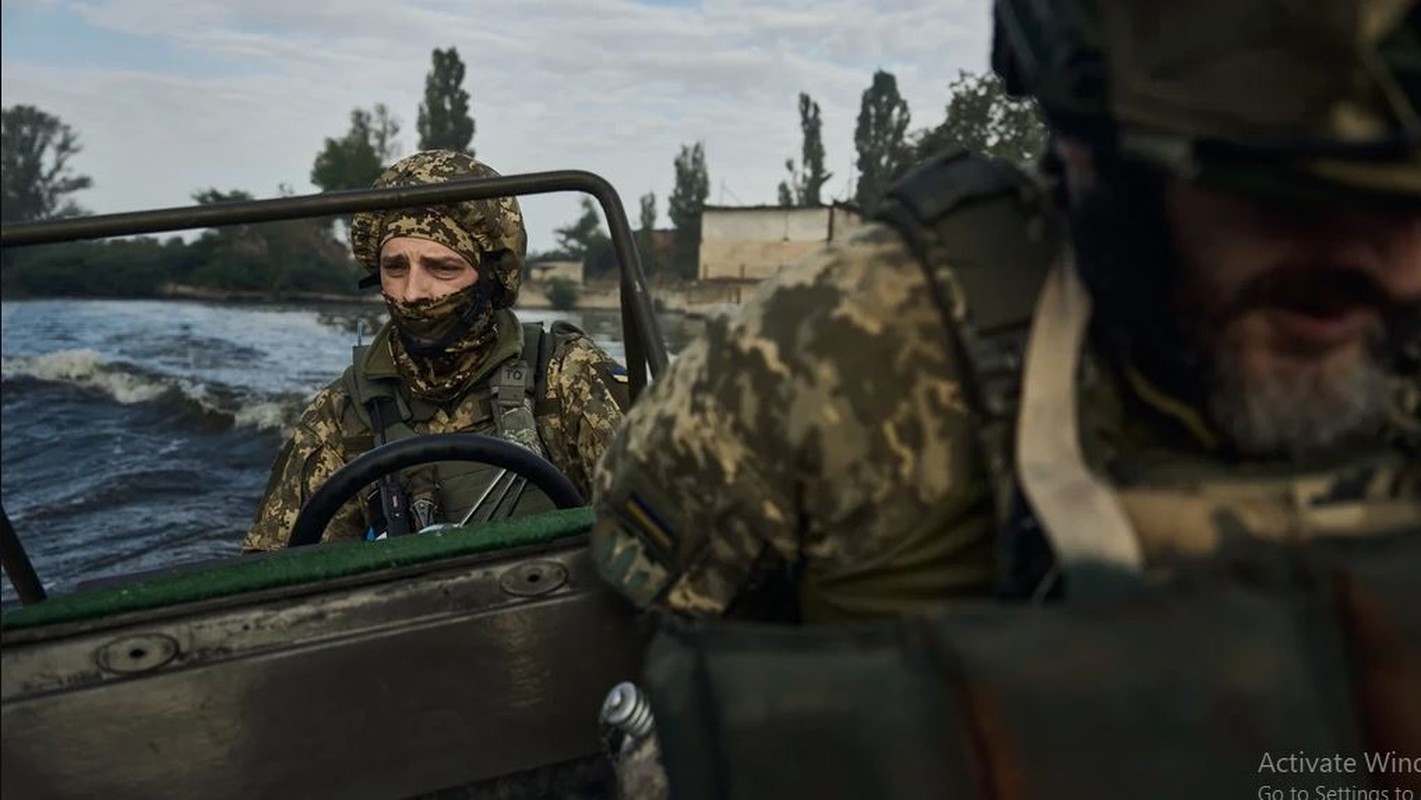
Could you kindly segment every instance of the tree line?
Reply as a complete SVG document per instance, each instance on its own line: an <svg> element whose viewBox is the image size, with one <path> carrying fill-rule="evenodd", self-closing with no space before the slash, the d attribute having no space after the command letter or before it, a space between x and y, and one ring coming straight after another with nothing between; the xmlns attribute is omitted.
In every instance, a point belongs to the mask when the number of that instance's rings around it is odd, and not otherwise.
<svg viewBox="0 0 1421 800"><path fill-rule="evenodd" d="M190 243L176 236L162 240L152 237L66 243L5 252L0 271L0 290L8 296L36 295L149 296L160 293L164 284L178 284L222 292L255 292L268 295L319 294L355 294L359 272L337 233L335 219L303 219L210 229ZM89 213L71 198L74 193L94 186L92 177L76 173L71 161L82 151L76 132L59 118L28 104L0 110L0 181L4 184L0 217L7 223L64 218ZM369 187L384 168L398 158L400 122L382 102L369 109L352 109L349 128L342 136L326 138L313 160L309 180L323 191ZM466 68L453 48L434 51L417 117L418 149L455 149L471 154L475 124L470 114L469 93L462 88ZM250 191L209 187L192 192L192 201L203 204L252 200ZM294 193L285 183L277 191L285 197Z"/></svg>
<svg viewBox="0 0 1421 800"><path fill-rule="evenodd" d="M5 253L0 285L7 294L141 296L153 295L164 282L216 289L286 293L353 293L357 270L337 236L339 221L309 219L211 229L189 244L178 237L68 243ZM893 74L879 69L862 95L854 133L856 178L851 196L840 199L870 213L893 182L934 153L964 147L1025 164L1038 159L1045 143L1045 130L1033 101L1008 98L996 76L961 72L949 86L944 118L937 125L911 131L911 115ZM94 185L91 177L75 172L71 162L81 151L77 134L63 121L31 105L4 108L0 163L3 168L3 220L11 223L86 214L71 195ZM647 271L675 281L696 279L701 219L710 184L704 143L683 144L672 162L674 181L665 209L672 228L668 243L657 237L658 198L651 192L639 197L638 248ZM309 180L324 192L369 187L384 168L400 157L401 122L383 102L350 111L348 128L341 136L327 137L313 159ZM416 119L418 150L449 149L474 154L475 123L464 84L466 69L455 48L434 49ZM786 177L775 187L778 203L789 208L825 205L825 187L834 174L826 170L820 106L803 91L796 97L802 145L798 157L785 160ZM556 248L530 256L530 263L558 259L579 260L588 278L610 277L616 268L612 245L592 200L584 199L578 218L555 230ZM252 199L249 191L204 188L191 195L199 203Z"/></svg>
<svg viewBox="0 0 1421 800"><path fill-rule="evenodd" d="M889 187L914 167L937 154L960 148L1000 157L1025 166L1037 161L1045 146L1047 133L1034 100L1008 97L1000 79L991 74L975 74L962 71L948 87L949 98L940 124L911 131L911 114L892 73L879 69L862 95L854 136L857 175L852 196L844 200L871 214ZM673 231L672 247L665 254L653 244L657 211L655 193L641 196L638 247L646 271L685 281L697 278L701 215L710 185L703 142L683 145L673 162L674 182L667 209ZM775 189L779 205L786 207L813 207L825 205L824 188L833 175L826 170L820 105L802 91L797 99L802 144L798 162L792 157L785 161L787 176ZM557 229L558 248L539 258L582 260L587 277L602 277L616 268L609 241L591 201L584 200L580 217L571 225Z"/></svg>

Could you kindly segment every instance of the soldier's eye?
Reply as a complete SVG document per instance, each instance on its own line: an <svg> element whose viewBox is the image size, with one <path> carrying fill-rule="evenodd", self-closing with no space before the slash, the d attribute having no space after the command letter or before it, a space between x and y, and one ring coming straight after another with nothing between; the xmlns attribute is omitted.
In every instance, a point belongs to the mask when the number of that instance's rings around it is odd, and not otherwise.
<svg viewBox="0 0 1421 800"><path fill-rule="evenodd" d="M432 265L431 270L440 277L449 278L459 277L466 269L465 265L453 263L442 262Z"/></svg>

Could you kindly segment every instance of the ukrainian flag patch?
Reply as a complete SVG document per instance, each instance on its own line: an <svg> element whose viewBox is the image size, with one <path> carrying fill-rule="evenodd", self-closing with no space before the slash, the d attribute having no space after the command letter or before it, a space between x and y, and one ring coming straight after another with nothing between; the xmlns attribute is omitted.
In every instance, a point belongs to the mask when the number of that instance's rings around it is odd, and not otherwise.
<svg viewBox="0 0 1421 800"><path fill-rule="evenodd" d="M649 545L662 563L669 563L674 549L674 541L669 528L661 517L649 504L633 493L624 502L621 509L623 521Z"/></svg>

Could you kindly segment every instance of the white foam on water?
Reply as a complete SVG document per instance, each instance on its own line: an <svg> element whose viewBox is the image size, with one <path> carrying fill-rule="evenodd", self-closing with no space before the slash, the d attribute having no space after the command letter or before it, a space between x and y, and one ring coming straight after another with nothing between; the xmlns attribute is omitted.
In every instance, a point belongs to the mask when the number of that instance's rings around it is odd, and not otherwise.
<svg viewBox="0 0 1421 800"><path fill-rule="evenodd" d="M6 379L26 377L49 382L60 383L98 392L121 404L128 405L155 401L172 391L205 412L230 418L234 427L281 431L289 427L289 420L301 410L290 401L232 399L230 403L239 404L235 408L223 403L209 385L188 379L159 376L136 371L126 364L110 364L97 352L89 348L57 351L34 357L6 358L0 361L0 376Z"/></svg>
<svg viewBox="0 0 1421 800"><path fill-rule="evenodd" d="M236 427L250 427L259 430L285 432L294 425L295 417L303 409L290 403L271 401L251 403L235 411L232 416Z"/></svg>

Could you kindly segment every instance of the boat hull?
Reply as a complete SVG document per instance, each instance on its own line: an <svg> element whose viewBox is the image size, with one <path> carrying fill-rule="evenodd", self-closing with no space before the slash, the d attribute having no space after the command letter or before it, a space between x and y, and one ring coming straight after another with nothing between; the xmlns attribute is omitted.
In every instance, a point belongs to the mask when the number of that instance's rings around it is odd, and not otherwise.
<svg viewBox="0 0 1421 800"><path fill-rule="evenodd" d="M582 538L547 549L483 555L99 620L7 632L3 649L3 794L18 797L404 797L594 755L600 748L596 712L611 685L635 677L643 646L629 607L597 582Z"/></svg>

